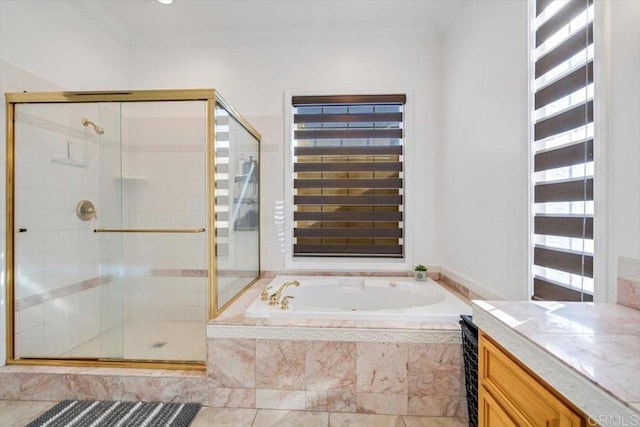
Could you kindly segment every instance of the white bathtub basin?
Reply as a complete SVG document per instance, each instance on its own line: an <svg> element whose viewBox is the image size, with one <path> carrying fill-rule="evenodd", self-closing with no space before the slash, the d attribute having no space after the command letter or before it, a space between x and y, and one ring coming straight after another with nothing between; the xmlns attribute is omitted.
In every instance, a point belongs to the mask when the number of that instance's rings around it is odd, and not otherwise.
<svg viewBox="0 0 640 427"><path fill-rule="evenodd" d="M347 277L330 276L326 277L278 276L270 284L272 293L287 281L297 280L301 284L297 287L291 285L283 292L282 297L289 295L295 297L290 302L290 310L281 310L279 306L271 306L259 299L253 302L244 313L249 318L333 319L388 320L411 321L458 322L460 314L471 314L470 306L438 284L430 279L425 282L418 282L405 278Z"/></svg>

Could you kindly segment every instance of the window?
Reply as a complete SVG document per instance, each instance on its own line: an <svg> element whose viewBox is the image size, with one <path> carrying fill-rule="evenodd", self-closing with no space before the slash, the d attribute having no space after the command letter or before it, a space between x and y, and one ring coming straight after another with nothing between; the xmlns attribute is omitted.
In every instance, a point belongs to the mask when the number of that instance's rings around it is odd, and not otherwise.
<svg viewBox="0 0 640 427"><path fill-rule="evenodd" d="M404 258L403 233L403 122L406 95L358 95L354 96L296 96L292 97L293 113L293 180L294 197L293 257L359 257Z"/></svg>
<svg viewBox="0 0 640 427"><path fill-rule="evenodd" d="M536 0L535 5L535 48L533 54L534 65L533 162L534 223L533 248L533 299L577 301L592 301L594 288L593 277L594 242L593 237L594 206L593 195L594 171L593 146L594 140L593 105L594 88L593 79L593 0Z"/></svg>

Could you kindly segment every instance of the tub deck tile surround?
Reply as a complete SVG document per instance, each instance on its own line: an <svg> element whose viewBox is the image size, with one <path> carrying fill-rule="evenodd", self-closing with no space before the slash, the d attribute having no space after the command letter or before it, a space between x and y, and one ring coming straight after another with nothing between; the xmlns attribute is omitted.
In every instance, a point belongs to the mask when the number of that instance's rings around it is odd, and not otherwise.
<svg viewBox="0 0 640 427"><path fill-rule="evenodd" d="M305 359L306 357L305 342L301 341L267 340L256 340L256 388L260 389L271 388L279 390L304 390L306 377L305 367L306 363ZM291 409L301 409L299 408L288 408Z"/></svg>
<svg viewBox="0 0 640 427"><path fill-rule="evenodd" d="M255 357L256 349L256 344L255 340L245 339L219 338L217 339L208 341L208 369L209 375L213 381L214 386L224 388L255 388L256 384L256 361Z"/></svg>
<svg viewBox="0 0 640 427"><path fill-rule="evenodd" d="M216 348L218 340L236 341L237 346L247 348L246 341L256 341L254 362L244 353L244 363L256 365L256 407L261 408L403 415L466 416L466 406L459 325L455 323L393 322L377 321L313 319L250 319L244 317L244 311L258 296L271 279L267 278L259 281L219 317L209 322L207 332L210 349ZM209 370L215 379L217 370L235 369L234 363L216 358L209 361L219 367Z"/></svg>
<svg viewBox="0 0 640 427"><path fill-rule="evenodd" d="M356 413L356 393L352 391L306 391L306 410L317 411L325 411L347 413Z"/></svg>
<svg viewBox="0 0 640 427"><path fill-rule="evenodd" d="M256 394L254 388L248 389L217 388L209 384L205 393L204 396L203 404L215 407L226 408L256 408Z"/></svg>
<svg viewBox="0 0 640 427"><path fill-rule="evenodd" d="M308 341L306 345L306 389L311 391L326 392L339 392L332 396L334 398L347 392L351 395L355 393L356 387L356 350L357 344L352 342L318 341ZM327 394L325 398L331 398ZM326 405L330 405L329 399Z"/></svg>
<svg viewBox="0 0 640 427"><path fill-rule="evenodd" d="M358 393L377 393L392 394L407 393L407 370L408 344L404 343L381 343L373 342L371 343L357 343L357 389Z"/></svg>
<svg viewBox="0 0 640 427"><path fill-rule="evenodd" d="M356 404L356 413L383 414L403 415L408 413L407 411L408 403L406 394L376 393L357 393Z"/></svg>

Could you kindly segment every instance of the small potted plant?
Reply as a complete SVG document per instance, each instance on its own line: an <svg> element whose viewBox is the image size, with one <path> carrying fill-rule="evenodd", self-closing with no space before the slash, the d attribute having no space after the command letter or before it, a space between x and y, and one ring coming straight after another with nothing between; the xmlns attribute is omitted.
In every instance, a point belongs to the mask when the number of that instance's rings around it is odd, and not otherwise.
<svg viewBox="0 0 640 427"><path fill-rule="evenodd" d="M427 271L428 271L427 267L421 264L419 264L414 267L414 274L415 280L420 281L426 281L427 277Z"/></svg>

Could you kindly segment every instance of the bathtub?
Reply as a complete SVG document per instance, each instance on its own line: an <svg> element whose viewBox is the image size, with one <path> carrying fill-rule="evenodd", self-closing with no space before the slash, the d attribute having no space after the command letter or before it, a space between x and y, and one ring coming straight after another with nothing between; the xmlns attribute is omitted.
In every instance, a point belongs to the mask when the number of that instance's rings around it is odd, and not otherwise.
<svg viewBox="0 0 640 427"><path fill-rule="evenodd" d="M460 314L471 314L471 307L462 300L431 279L424 282L419 282L406 278L315 276L310 277L300 276L277 276L270 283L272 293L287 281L297 280L300 284L298 287L290 286L283 292L281 297L289 295L295 297L289 300L290 306L289 310L283 310L279 306L272 306L258 298L245 310L245 317L250 318L330 319L349 320L380 320L438 322L458 322Z"/></svg>

